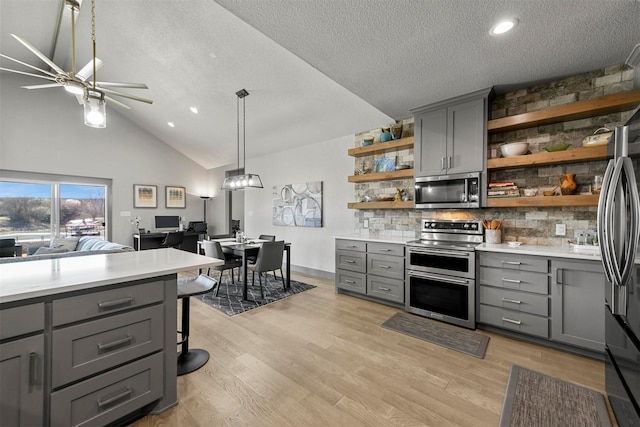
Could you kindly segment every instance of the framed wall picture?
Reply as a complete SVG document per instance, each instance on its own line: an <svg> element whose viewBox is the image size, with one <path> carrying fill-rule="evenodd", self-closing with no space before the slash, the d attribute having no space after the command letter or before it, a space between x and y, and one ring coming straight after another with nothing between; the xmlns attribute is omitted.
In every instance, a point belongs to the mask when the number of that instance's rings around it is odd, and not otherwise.
<svg viewBox="0 0 640 427"><path fill-rule="evenodd" d="M155 185L134 184L134 208L157 208L157 186Z"/></svg>
<svg viewBox="0 0 640 427"><path fill-rule="evenodd" d="M186 208L186 191L185 187L175 186L166 186L165 196L166 208Z"/></svg>

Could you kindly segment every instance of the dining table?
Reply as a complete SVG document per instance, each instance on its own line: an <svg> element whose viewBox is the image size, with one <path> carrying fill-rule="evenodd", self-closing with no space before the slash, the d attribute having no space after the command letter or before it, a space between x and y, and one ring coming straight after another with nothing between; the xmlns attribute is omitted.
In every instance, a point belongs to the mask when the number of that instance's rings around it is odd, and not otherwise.
<svg viewBox="0 0 640 427"><path fill-rule="evenodd" d="M260 248L262 244L271 240L253 239L248 238L243 242L239 242L234 238L210 239L219 242L224 252L229 252L236 256L241 257L242 261L242 299L247 302L248 286L247 276L248 268L248 259L251 257L257 257ZM286 256L286 262L285 289L291 289L290 278L290 248L291 244L285 241L284 249ZM201 241L197 243L198 249L198 253L201 253L202 249Z"/></svg>

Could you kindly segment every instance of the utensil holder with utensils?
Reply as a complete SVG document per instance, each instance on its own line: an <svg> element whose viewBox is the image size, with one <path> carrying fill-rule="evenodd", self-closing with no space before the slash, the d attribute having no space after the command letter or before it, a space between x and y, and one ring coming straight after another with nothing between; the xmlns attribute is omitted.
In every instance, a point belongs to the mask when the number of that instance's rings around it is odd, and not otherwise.
<svg viewBox="0 0 640 427"><path fill-rule="evenodd" d="M485 229L485 242L489 244L498 244L502 243L502 232L501 228L503 220L499 221L495 219L491 220L483 220L483 224Z"/></svg>

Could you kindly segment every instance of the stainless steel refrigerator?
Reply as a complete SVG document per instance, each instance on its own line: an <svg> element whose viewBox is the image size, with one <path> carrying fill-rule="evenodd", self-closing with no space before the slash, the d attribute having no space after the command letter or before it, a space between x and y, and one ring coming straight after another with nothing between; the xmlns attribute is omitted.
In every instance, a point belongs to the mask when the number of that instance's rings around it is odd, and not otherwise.
<svg viewBox="0 0 640 427"><path fill-rule="evenodd" d="M598 233L601 249L602 260L607 281L605 285L605 363L606 389L608 398L620 427L640 425L640 264L635 264L640 238L640 202L638 192L638 179L640 175L637 156L640 152L640 107L626 124L616 128L614 133L613 158L609 161L604 178L598 206Z"/></svg>

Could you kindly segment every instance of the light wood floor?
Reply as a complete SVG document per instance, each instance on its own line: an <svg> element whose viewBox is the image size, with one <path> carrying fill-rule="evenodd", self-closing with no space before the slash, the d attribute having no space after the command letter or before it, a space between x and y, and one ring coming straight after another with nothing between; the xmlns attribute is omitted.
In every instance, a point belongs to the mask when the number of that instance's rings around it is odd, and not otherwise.
<svg viewBox="0 0 640 427"><path fill-rule="evenodd" d="M604 393L604 366L602 362L477 330L491 338L483 360L381 328L381 324L398 310L390 307L335 293L333 281L292 273L293 279L317 285L314 289L231 318L197 301L192 301L190 345L195 348L206 348L211 354L211 360L198 371L178 378L179 405L158 416L147 416L133 426L474 426L498 426L510 366L515 364L588 387Z"/></svg>

